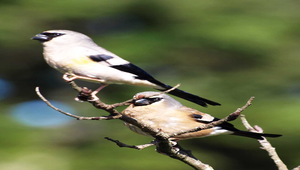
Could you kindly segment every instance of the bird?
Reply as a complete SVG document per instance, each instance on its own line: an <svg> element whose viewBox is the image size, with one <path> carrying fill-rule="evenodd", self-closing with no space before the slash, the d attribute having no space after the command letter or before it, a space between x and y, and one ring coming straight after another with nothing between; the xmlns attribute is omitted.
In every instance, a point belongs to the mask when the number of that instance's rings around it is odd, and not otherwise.
<svg viewBox="0 0 300 170"><path fill-rule="evenodd" d="M105 87L110 84L124 84L149 87L157 90L164 91L172 88L172 86L167 85L157 80L148 73L137 66L123 59L109 51L99 46L89 37L81 33L69 30L48 30L34 36L30 39L40 41L43 46L43 54L44 58L49 65L60 72L64 73L63 79L68 82L78 79L84 80L92 82L101 83L102 85L92 93L93 100L99 99L95 95ZM195 103L205 107L208 105L216 106L221 104L178 89L174 89L169 93L173 95Z"/></svg>
<svg viewBox="0 0 300 170"><path fill-rule="evenodd" d="M122 111L122 114L129 117L134 119L143 124L151 127L151 128L159 130L167 135L171 135L180 132L190 130L209 123L220 120L220 119L214 117L209 114L201 112L192 108L187 107L183 105L178 101L162 92L156 92L149 91L138 93L134 95L133 100L127 108ZM170 140L176 142L180 140L184 140L194 138L199 138L211 136L224 134L228 134L247 137L261 140L263 136L264 137L278 137L282 135L276 134L258 133L246 131L239 130L230 123L225 122L221 124L208 129L198 131L179 135L171 137ZM151 137L151 135L143 131L139 128L129 123L124 122L127 127L132 131L142 135L149 136Z"/></svg>

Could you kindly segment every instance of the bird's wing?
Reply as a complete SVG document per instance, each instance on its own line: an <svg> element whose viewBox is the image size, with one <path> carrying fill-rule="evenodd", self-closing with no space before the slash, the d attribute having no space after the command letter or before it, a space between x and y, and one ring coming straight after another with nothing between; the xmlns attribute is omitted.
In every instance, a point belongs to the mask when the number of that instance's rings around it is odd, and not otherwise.
<svg viewBox="0 0 300 170"><path fill-rule="evenodd" d="M112 65L107 61L114 58L113 56L104 54L100 54L98 55L92 55L88 56L92 61L97 62L104 62L110 65Z"/></svg>
<svg viewBox="0 0 300 170"><path fill-rule="evenodd" d="M145 80L149 81L149 82L153 83L162 87L165 87L166 85L155 79L148 73L135 65L122 59L121 58L110 55L104 54L100 54L98 55L92 55L88 56L91 60L98 63L107 65L107 66L118 70L124 72L133 74L136 79ZM123 60L121 61L117 62L119 61L117 60ZM114 64L117 63L119 64Z"/></svg>
<svg viewBox="0 0 300 170"><path fill-rule="evenodd" d="M212 116L208 114L200 112L200 111L187 107L184 106L180 109L190 114L189 116L194 120L200 123L204 123L207 124L216 121L220 120L221 119ZM225 122L217 126L220 127L223 129L229 130L232 131L236 131L237 129L231 124L227 122Z"/></svg>
<svg viewBox="0 0 300 170"><path fill-rule="evenodd" d="M200 111L187 107L183 106L180 109L180 111L182 111L186 113L189 117L198 122L205 123L210 123L214 121L215 121L216 118L208 114L200 112Z"/></svg>
<svg viewBox="0 0 300 170"><path fill-rule="evenodd" d="M132 81L131 79L132 84L136 84L141 81L145 83L144 81L151 84L151 86L156 85L155 89L162 91L164 91L172 88L172 86L167 85L159 81L154 78L149 74L140 68L133 64L119 57L114 54L107 51L102 51L104 52L99 55L92 55L88 57L95 63L98 63L105 66L109 67L124 73L128 73L132 75ZM179 89L175 89L169 92L169 93L176 96L187 100L198 104L205 107L208 105L206 104L215 105L220 105L219 103L194 95L190 93L188 93Z"/></svg>

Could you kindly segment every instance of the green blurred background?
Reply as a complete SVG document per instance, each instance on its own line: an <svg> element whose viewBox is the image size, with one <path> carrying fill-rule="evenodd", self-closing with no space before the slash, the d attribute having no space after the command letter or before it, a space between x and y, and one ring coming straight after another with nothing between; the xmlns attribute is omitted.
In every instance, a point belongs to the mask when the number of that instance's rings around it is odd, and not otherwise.
<svg viewBox="0 0 300 170"><path fill-rule="evenodd" d="M177 99L186 105L221 118L241 107L252 96L256 97L252 106L244 112L252 125L258 124L268 133L284 134L282 138L270 139L280 156L290 169L299 165L300 159L299 133L300 89L300 47L300 2L288 0L284 1L276 0L272 1L250 0L209 1L189 0L185 1L173 0L157 0L149 1L127 0L112 1L104 0L54 0L50 1L32 0L0 0L0 47L1 53L0 89L1 130L0 151L0 169L7 170L76 170L87 169L91 170L108 169L171 169L175 170L190 169L187 165L155 152L153 147L140 151L118 147L103 138L107 136L131 144L143 144L149 142L151 138L140 136L126 129L121 121L76 121L51 110L36 96L34 88L39 85L42 93L57 106L78 115L87 116L108 115L104 111L98 110L87 103L78 103L72 99L78 94L61 79L61 74L47 65L42 56L42 47L38 42L29 40L34 35L48 29L66 29L78 31L88 35L94 39L96 43L144 69L158 79L170 85L181 83L181 89L221 103L220 107L203 108L192 103ZM217 169L232 169L255 170L277 169L266 153L260 149L257 140L225 135L215 137L182 141L181 145L187 149L191 149L196 157ZM147 88L115 85L111 85L103 90L99 95L105 103L115 103L130 99L135 93L151 90ZM96 89L99 85L77 81L81 85ZM240 129L244 129L239 119L232 123Z"/></svg>

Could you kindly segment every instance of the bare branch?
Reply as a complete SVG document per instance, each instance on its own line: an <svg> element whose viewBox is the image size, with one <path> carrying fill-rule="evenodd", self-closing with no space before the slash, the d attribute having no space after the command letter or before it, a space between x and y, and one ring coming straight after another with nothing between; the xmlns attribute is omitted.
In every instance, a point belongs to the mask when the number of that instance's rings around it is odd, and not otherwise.
<svg viewBox="0 0 300 170"><path fill-rule="evenodd" d="M85 87L81 88L74 82L72 81L68 83L73 87L71 88L75 89L79 93L77 97L77 99L81 100L82 101L86 101L92 104L93 104L93 106L99 109L105 110L112 114L113 115L118 114L114 109L114 108L126 105L130 105L128 104L132 103L133 99L128 100L120 103L117 103L110 105L103 103L99 98L96 100L90 101L91 95L93 91Z"/></svg>
<svg viewBox="0 0 300 170"><path fill-rule="evenodd" d="M70 81L69 84L70 85L71 85L74 90L78 92L79 92L83 89L77 85L74 81Z"/></svg>
<svg viewBox="0 0 300 170"><path fill-rule="evenodd" d="M180 84L177 84L177 85L165 91L161 92L161 94L168 93L169 93L169 92L174 90L180 86Z"/></svg>
<svg viewBox="0 0 300 170"><path fill-rule="evenodd" d="M77 119L78 120L104 120L117 119L122 115L110 116L94 117L86 117L74 115L70 113L63 111L62 110L57 108L50 103L40 92L39 89L39 87L36 87L35 92L36 90L37 95L50 107L55 110L63 114Z"/></svg>
<svg viewBox="0 0 300 170"><path fill-rule="evenodd" d="M251 132L255 132L254 128L249 124L245 117L245 115L241 115L241 117L240 115L242 123L246 128L247 130Z"/></svg>
<svg viewBox="0 0 300 170"><path fill-rule="evenodd" d="M262 140L258 140L262 147L260 148L266 150L271 158L274 162L278 168L278 170L288 170L288 168L287 167L279 157L275 149L265 137L261 137L263 138ZM262 133L263 131L264 130L260 127L256 125L254 129L248 122L245 117L245 115L241 115L242 122L243 124L249 131L258 133Z"/></svg>
<svg viewBox="0 0 300 170"><path fill-rule="evenodd" d="M236 110L242 112L243 111L248 107L253 104L252 103L252 101L256 98L254 96L250 97L250 98L247 102L242 108L239 108Z"/></svg>
<svg viewBox="0 0 300 170"><path fill-rule="evenodd" d="M169 92L174 90L180 86L180 84L177 84L177 85L167 90L163 91L160 93L158 94L162 94L169 93ZM150 95L149 97L154 96L156 96L156 94L152 94L154 95Z"/></svg>
<svg viewBox="0 0 300 170"><path fill-rule="evenodd" d="M212 128L223 123L228 121L232 121L237 119L241 113L243 111L248 107L250 106L252 101L253 101L254 97L251 97L243 107L239 108L234 112L230 114L226 117L217 121L212 122L208 124L197 127L193 129L188 130L179 132L172 134L169 136L170 138L176 136L182 135L183 134L190 133L198 131L207 129Z"/></svg>
<svg viewBox="0 0 300 170"><path fill-rule="evenodd" d="M197 170L213 170L213 169L210 165L206 164L205 164L196 158L192 155L191 151L186 150L184 149L179 145L178 144L173 147L172 144L172 142L164 140L165 141L160 141L156 142L157 147L156 151L160 153L166 154L172 158L179 160L192 167Z"/></svg>
<svg viewBox="0 0 300 170"><path fill-rule="evenodd" d="M110 116L92 117L87 117L77 116L70 113L65 112L53 106L40 92L38 87L36 88L36 92L39 97L50 107L57 111L61 112L61 113L79 120L102 120L119 119L126 122L138 127L145 132L150 134L155 138L155 142L147 144L141 145L128 145L116 140L106 137L105 139L109 140L115 143L120 147L125 147L140 150L153 145L156 145L157 152L162 153L171 157L172 158L177 159L196 169L201 170L214 170L211 166L203 163L192 155L190 151L185 150L178 145L178 144L174 147L169 139L174 136L197 131L210 128L223 123L227 121L231 121L237 119L242 111L252 104L251 103L254 98L255 97L251 97L247 103L241 108L239 108L234 112L222 119L197 128L168 135L158 129L154 129L147 125L141 123L134 119L121 114L121 113L114 109L120 106L128 105L132 103L133 99L123 102L110 105L105 104L99 99L95 101L88 101L92 92L92 91L86 88L79 88L74 81L68 82L75 90L79 92L81 97L90 103L95 107L106 111L110 113ZM166 93L177 88L180 84L164 92L162 93ZM279 169L282 170L287 170L285 169ZM274 149L272 150L276 153Z"/></svg>
<svg viewBox="0 0 300 170"><path fill-rule="evenodd" d="M300 166L296 167L291 170L300 170Z"/></svg>
<svg viewBox="0 0 300 170"><path fill-rule="evenodd" d="M106 137L104 138L115 143L120 147L132 148L133 149L141 150L151 146L155 145L155 144L151 142L151 143L140 145L128 145L121 142L117 140L112 139L108 137Z"/></svg>
<svg viewBox="0 0 300 170"><path fill-rule="evenodd" d="M40 92L37 86L36 91L37 95L50 107L68 116L73 117L79 120L100 120L119 119L136 126L145 132L148 133L154 137L156 142L151 144L139 145L138 146L130 145L125 144L119 141L108 138L105 138L117 144L118 146L123 147L131 148L140 150L153 145L154 143L157 147L157 151L169 156L175 159L177 159L187 164L195 169L204 170L214 170L208 165L203 163L194 157L190 152L186 151L181 148L178 152L178 148L174 148L171 141L168 140L169 136L163 132L158 129L154 129L147 125L141 123L132 118L123 115L113 108L118 106L125 105L131 102L133 100L129 100L124 102L111 105L107 105L99 100L93 101L87 101L94 105L93 106L97 108L102 109L110 113L110 116L94 117L83 117L74 115L63 111L53 106ZM83 88L78 88L75 83L70 83L74 89L78 90ZM84 90L88 92L90 90Z"/></svg>
<svg viewBox="0 0 300 170"><path fill-rule="evenodd" d="M178 159L179 160L189 165L195 169L200 170L214 170L210 165L202 163L200 160L194 158L187 155L188 154L184 154L181 152L179 152L177 153Z"/></svg>

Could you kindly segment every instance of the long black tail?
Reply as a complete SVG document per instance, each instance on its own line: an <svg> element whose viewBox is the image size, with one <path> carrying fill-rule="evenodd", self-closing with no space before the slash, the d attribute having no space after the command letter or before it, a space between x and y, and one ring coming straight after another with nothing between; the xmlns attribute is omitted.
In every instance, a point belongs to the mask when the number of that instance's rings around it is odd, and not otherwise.
<svg viewBox="0 0 300 170"><path fill-rule="evenodd" d="M129 64L117 65L111 65L110 67L114 68L121 71L129 73L134 74L136 79L145 80L150 82L161 87L162 88L157 88L157 90L164 91L169 89L173 87L166 85L163 83L159 81L154 78L149 74L140 68L131 63L127 63ZM169 93L176 96L187 100L193 102L202 106L207 107L207 104L214 105L220 105L219 103L215 102L209 100L183 91L178 89L176 89L169 92Z"/></svg>
<svg viewBox="0 0 300 170"><path fill-rule="evenodd" d="M240 130L236 131L231 135L234 135L248 137L256 139L264 139L261 137L279 137L283 135L277 134L273 134L259 133L244 131L238 131Z"/></svg>
<svg viewBox="0 0 300 170"><path fill-rule="evenodd" d="M201 97L197 96L181 90L179 89L175 89L169 92L169 93L176 96L192 102L200 105L204 107L207 107L207 104L215 106L216 105L222 105L218 103ZM166 89L158 89L156 90L164 91L169 89L173 87L166 85L164 85L164 88Z"/></svg>

